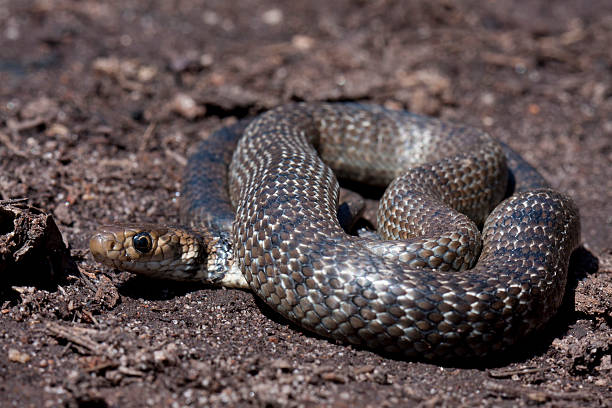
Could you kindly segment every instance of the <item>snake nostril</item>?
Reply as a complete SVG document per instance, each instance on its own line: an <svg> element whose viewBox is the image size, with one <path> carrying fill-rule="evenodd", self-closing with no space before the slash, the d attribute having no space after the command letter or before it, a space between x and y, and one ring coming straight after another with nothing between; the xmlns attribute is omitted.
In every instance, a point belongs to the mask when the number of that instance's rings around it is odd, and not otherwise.
<svg viewBox="0 0 612 408"><path fill-rule="evenodd" d="M132 240L134 249L140 253L144 254L149 252L152 247L152 240L151 235L147 232L142 232L135 235Z"/></svg>

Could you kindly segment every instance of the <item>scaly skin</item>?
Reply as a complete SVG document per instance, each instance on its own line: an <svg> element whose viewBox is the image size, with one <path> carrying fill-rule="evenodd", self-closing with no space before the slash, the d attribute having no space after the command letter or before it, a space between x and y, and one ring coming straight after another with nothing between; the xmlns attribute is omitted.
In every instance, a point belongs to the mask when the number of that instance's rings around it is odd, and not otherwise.
<svg viewBox="0 0 612 408"><path fill-rule="evenodd" d="M571 199L549 188L540 176L517 155L479 130L430 118L369 105L341 104L297 104L280 107L251 120L222 130L199 148L187 166L181 222L192 227L193 240L200 240L207 249L195 271L171 263L135 267L134 251L110 251L106 248L123 248L123 243L107 244L107 240L133 240L133 235L99 233L92 238L92 252L97 260L115 267L175 279L199 279L224 284L224 272L233 277L235 287L246 285L277 312L308 330L343 341L413 358L447 360L483 357L507 348L527 333L541 326L555 313L562 300L570 255L579 243L580 230L578 212ZM373 184L390 184L380 203L378 217L380 240L346 235L336 219L338 184L329 164L338 175ZM499 204L510 184L515 193ZM141 230L152 238L149 228ZM183 255L172 259L182 263ZM510 170L509 184L506 157ZM481 236L478 226L484 224Z"/></svg>

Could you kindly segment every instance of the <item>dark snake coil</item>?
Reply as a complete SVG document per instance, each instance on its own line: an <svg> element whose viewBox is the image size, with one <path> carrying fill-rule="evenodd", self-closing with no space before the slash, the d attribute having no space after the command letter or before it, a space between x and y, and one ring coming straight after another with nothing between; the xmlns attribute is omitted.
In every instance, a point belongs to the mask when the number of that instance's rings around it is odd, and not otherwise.
<svg viewBox="0 0 612 408"><path fill-rule="evenodd" d="M225 242L252 290L277 312L306 329L327 337L382 351L402 354L410 358L443 359L481 357L504 349L543 324L557 311L564 293L570 255L579 243L579 213L570 198L549 188L537 172L510 150L479 130L430 118L370 105L342 104L293 104L271 110L248 123L220 130L190 158L184 182L181 220L215 241ZM374 185L389 185L378 206L379 240L345 234L336 217L339 187L336 176ZM513 194L500 203L510 186ZM234 154L227 174L230 152Z"/></svg>

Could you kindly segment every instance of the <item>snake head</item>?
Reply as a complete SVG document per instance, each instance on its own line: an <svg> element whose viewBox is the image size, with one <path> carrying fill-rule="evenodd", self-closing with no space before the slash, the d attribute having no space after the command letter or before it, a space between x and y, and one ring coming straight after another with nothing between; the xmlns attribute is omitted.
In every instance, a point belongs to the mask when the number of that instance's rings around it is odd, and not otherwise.
<svg viewBox="0 0 612 408"><path fill-rule="evenodd" d="M155 278L159 278L189 281L195 281L208 280L207 263L207 244L201 235L183 228L150 224L115 224L100 227L94 234L89 241L91 253L96 261L111 267Z"/></svg>

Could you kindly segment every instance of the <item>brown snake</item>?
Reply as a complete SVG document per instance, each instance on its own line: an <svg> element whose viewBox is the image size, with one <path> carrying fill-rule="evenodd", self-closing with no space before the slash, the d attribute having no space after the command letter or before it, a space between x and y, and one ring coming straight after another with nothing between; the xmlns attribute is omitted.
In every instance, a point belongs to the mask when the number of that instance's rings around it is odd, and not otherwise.
<svg viewBox="0 0 612 408"><path fill-rule="evenodd" d="M549 188L540 176L516 154L477 129L373 105L338 104L295 104L276 108L250 121L217 132L190 158L183 184L181 222L191 228L125 224L103 227L91 238L90 247L96 260L118 268L157 277L208 282L250 288L273 309L301 327L324 336L386 352L400 353L410 358L443 359L482 357L507 348L527 333L542 326L557 311L563 297L570 255L580 241L579 214L571 199ZM376 185L388 185L378 210L378 239L348 235L337 222L338 184L336 176ZM510 184L513 194L501 203Z"/></svg>

